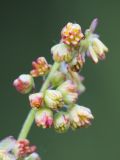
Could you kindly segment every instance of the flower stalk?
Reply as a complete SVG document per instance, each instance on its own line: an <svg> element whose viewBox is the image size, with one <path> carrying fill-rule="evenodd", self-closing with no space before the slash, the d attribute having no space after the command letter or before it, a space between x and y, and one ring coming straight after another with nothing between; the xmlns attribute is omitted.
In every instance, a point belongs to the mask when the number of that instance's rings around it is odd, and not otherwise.
<svg viewBox="0 0 120 160"><path fill-rule="evenodd" d="M29 132L31 128L34 121L36 110L37 109L31 109L25 121L18 137L18 140L27 138ZM49 74L40 91L41 92L43 92L43 94L48 87L49 87L51 78L54 72L59 68L60 64L61 63L55 62L53 65Z"/></svg>

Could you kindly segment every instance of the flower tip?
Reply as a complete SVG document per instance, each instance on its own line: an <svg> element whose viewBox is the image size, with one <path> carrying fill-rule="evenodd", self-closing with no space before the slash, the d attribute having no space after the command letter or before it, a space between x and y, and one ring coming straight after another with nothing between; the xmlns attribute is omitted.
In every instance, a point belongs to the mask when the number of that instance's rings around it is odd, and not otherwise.
<svg viewBox="0 0 120 160"><path fill-rule="evenodd" d="M44 108L46 107L40 109L36 112L35 117L35 122L38 128L39 126L40 128L40 126L44 128L50 128L52 126L53 122L53 112L48 108Z"/></svg>
<svg viewBox="0 0 120 160"><path fill-rule="evenodd" d="M98 18L97 18L93 19L93 21L91 23L90 27L90 31L93 33L95 30L98 24Z"/></svg>
<svg viewBox="0 0 120 160"><path fill-rule="evenodd" d="M31 94L29 96L29 99L31 107L36 108L40 108L43 104L43 93L39 93L41 92L37 93Z"/></svg>
<svg viewBox="0 0 120 160"><path fill-rule="evenodd" d="M13 85L16 89L17 91L23 94L27 94L28 93L35 87L34 82L34 81L31 75L27 74L23 74L21 75L16 79L13 81Z"/></svg>

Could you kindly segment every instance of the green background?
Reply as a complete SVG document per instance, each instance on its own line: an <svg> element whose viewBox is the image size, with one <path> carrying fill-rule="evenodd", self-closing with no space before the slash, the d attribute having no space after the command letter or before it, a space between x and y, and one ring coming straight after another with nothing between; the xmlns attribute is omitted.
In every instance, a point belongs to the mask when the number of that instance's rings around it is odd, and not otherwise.
<svg viewBox="0 0 120 160"><path fill-rule="evenodd" d="M43 160L79 160L119 160L120 158L120 82L120 73L119 69L120 65L120 39L119 41L120 33L120 1L104 0L54 0L14 1L7 1L5 0L0 2L0 78L0 139L9 135L14 135L16 138L23 122L27 114L30 109L27 96L20 95L12 86L12 81L19 75L23 73L28 73L31 68L31 62L40 56L45 56L50 63L52 63L52 58L50 52L51 46L59 42L61 28L68 22L77 22L82 26L83 32L88 26L93 18L98 17L99 19L99 25L97 31L100 35L102 40L109 48L109 52L106 61L101 62L97 65L95 65L88 59L82 73L86 78L84 83L88 89L79 99L79 104L90 107L94 113L95 119L92 126L87 129L80 129L74 132L70 131L65 134L58 134L51 129L45 130L37 128L34 124L29 137L33 144L37 144L38 148ZM36 83L41 85L41 81Z"/></svg>

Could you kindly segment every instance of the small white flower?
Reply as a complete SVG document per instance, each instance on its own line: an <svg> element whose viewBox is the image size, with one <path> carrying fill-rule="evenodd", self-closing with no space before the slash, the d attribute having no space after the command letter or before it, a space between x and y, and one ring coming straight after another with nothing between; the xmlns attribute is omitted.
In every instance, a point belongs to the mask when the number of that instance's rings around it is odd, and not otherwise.
<svg viewBox="0 0 120 160"><path fill-rule="evenodd" d="M60 62L64 61L68 62L72 60L73 56L74 53L72 51L70 47L63 43L60 43L56 45L51 48L51 52L53 55L53 59L58 62Z"/></svg>
<svg viewBox="0 0 120 160"><path fill-rule="evenodd" d="M82 106L76 105L75 105L70 109L69 113L70 117L71 125L72 128L76 128L88 126L91 124L91 120L95 118L93 116L90 109Z"/></svg>

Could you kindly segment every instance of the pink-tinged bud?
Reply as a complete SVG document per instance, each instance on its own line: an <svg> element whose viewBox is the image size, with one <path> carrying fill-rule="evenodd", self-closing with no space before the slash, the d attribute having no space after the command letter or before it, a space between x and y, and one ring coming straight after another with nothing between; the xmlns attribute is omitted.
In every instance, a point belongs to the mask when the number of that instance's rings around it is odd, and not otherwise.
<svg viewBox="0 0 120 160"><path fill-rule="evenodd" d="M79 24L75 24L68 22L70 23L66 23L68 24L62 29L61 34L61 41L66 44L74 47L79 46L80 40L83 39L84 36L81 30L81 26Z"/></svg>
<svg viewBox="0 0 120 160"><path fill-rule="evenodd" d="M90 109L82 106L76 105L75 105L70 109L69 113L70 117L71 127L74 129L81 127L85 127L91 125L91 120L95 119L94 118L92 114Z"/></svg>
<svg viewBox="0 0 120 160"><path fill-rule="evenodd" d="M33 70L30 72L33 77L43 76L44 75L49 72L49 71L51 67L47 62L45 58L43 57L39 57L37 60L32 62Z"/></svg>
<svg viewBox="0 0 120 160"><path fill-rule="evenodd" d="M23 74L21 75L15 80L14 80L13 84L17 91L23 94L26 94L30 92L35 86L34 85L34 81L31 75L27 74Z"/></svg>
<svg viewBox="0 0 120 160"><path fill-rule="evenodd" d="M56 109L55 110L60 108L63 107L64 104L63 97L60 91L56 90L48 90L45 92L45 96L44 99L47 106L52 109Z"/></svg>
<svg viewBox="0 0 120 160"><path fill-rule="evenodd" d="M40 108L43 104L44 98L43 97L43 93L39 92L40 93L36 93L29 95L29 99L31 107L36 108Z"/></svg>
<svg viewBox="0 0 120 160"><path fill-rule="evenodd" d="M17 143L17 157L19 158L23 158L30 154L34 153L36 150L36 146L33 145L31 146L29 141L26 139L22 139L24 140L18 140Z"/></svg>
<svg viewBox="0 0 120 160"><path fill-rule="evenodd" d="M54 117L54 126L55 130L59 133L63 133L67 131L69 129L70 123L69 114L66 112L61 112L63 111L56 113Z"/></svg>
<svg viewBox="0 0 120 160"><path fill-rule="evenodd" d="M66 81L60 85L57 89L57 90L61 92L63 96L64 102L67 104L75 103L78 97L78 92L77 85L73 82L70 80L68 80Z"/></svg>
<svg viewBox="0 0 120 160"><path fill-rule="evenodd" d="M52 126L53 122L53 112L48 108L42 107L44 108L39 109L36 113L35 116L35 120L36 124L38 127L42 126L44 128L50 128Z"/></svg>
<svg viewBox="0 0 120 160"><path fill-rule="evenodd" d="M78 93L79 95L83 93L86 89L83 83L84 77L79 74L79 73L71 71L71 69L68 69L70 76L71 79L77 86Z"/></svg>
<svg viewBox="0 0 120 160"><path fill-rule="evenodd" d="M65 61L66 62L70 62L72 60L74 52L72 51L71 47L70 47L63 43L60 43L56 45L51 48L51 52L53 55L53 57L54 61L59 62Z"/></svg>

